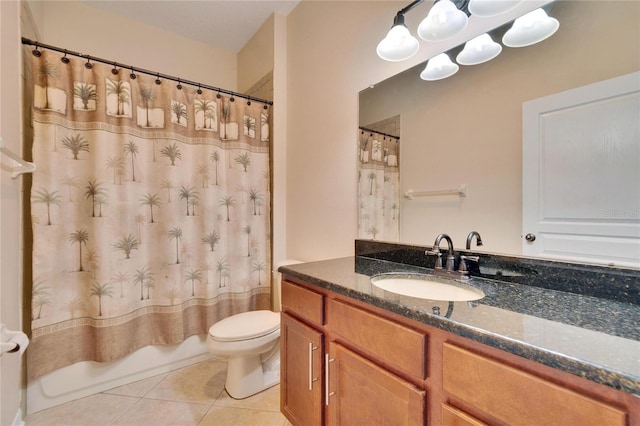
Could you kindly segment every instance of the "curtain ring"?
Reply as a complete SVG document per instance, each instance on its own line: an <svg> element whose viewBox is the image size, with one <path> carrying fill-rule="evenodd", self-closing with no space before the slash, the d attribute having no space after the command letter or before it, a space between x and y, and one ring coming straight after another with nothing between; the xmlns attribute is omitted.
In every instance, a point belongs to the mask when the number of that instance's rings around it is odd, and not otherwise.
<svg viewBox="0 0 640 426"><path fill-rule="evenodd" d="M218 92L216 96L217 99L220 99L221 97L221 95L219 91Z"/></svg>
<svg viewBox="0 0 640 426"><path fill-rule="evenodd" d="M203 92L200 86L200 84L198 84L197 94L201 95Z"/></svg>
<svg viewBox="0 0 640 426"><path fill-rule="evenodd" d="M248 97L247 106L250 106L252 102L251 103L251 99L252 98Z"/></svg>
<svg viewBox="0 0 640 426"><path fill-rule="evenodd" d="M234 102L235 101L235 97L234 99L233 94L230 98L230 102Z"/></svg>
<svg viewBox="0 0 640 426"><path fill-rule="evenodd" d="M113 75L117 75L119 72L119 71L116 66L117 64L115 61L113 64L113 70L112 68L111 72Z"/></svg>
<svg viewBox="0 0 640 426"><path fill-rule="evenodd" d="M131 69L130 78L133 80L135 80L137 77L135 73L134 74L133 66Z"/></svg>
<svg viewBox="0 0 640 426"><path fill-rule="evenodd" d="M67 64L70 62L69 58L67 58L67 51L65 48L64 55L61 59L61 61L62 63Z"/></svg>
<svg viewBox="0 0 640 426"><path fill-rule="evenodd" d="M156 84L159 85L161 84L161 81L159 77L159 73L158 72L157 77L155 81Z"/></svg>
<svg viewBox="0 0 640 426"><path fill-rule="evenodd" d="M85 64L85 68L90 69L94 68L93 67L93 64L90 63L90 59L87 55L87 62Z"/></svg>
<svg viewBox="0 0 640 426"><path fill-rule="evenodd" d="M180 80L178 80L178 82L177 86L176 86L178 90L182 90L182 86L183 87Z"/></svg>
<svg viewBox="0 0 640 426"><path fill-rule="evenodd" d="M35 49L32 52L32 53L35 57L39 57L41 56L41 52L38 50L38 46L36 45Z"/></svg>

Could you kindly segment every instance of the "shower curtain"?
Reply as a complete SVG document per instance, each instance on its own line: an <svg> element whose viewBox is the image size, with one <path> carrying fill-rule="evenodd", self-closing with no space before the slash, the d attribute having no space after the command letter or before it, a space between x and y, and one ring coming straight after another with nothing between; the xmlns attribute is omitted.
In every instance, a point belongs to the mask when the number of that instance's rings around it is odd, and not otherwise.
<svg viewBox="0 0 640 426"><path fill-rule="evenodd" d="M391 241L399 241L399 219L400 199L399 170L399 138L363 130L359 135L358 182L358 238Z"/></svg>
<svg viewBox="0 0 640 426"><path fill-rule="evenodd" d="M28 374L31 379L79 361L112 362L146 345L178 343L192 335L205 333L213 323L231 314L270 307L270 187L269 135L270 109L261 104L110 66L43 50L40 57L32 57L33 83L33 160L36 165L31 194L33 241L32 341L28 353Z"/></svg>

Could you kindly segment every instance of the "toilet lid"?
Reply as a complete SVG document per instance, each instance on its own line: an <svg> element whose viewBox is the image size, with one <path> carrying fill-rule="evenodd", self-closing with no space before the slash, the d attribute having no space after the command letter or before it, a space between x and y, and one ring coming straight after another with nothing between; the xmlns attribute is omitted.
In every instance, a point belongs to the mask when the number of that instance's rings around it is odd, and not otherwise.
<svg viewBox="0 0 640 426"><path fill-rule="evenodd" d="M232 341L245 340L260 337L276 331L280 326L280 315L274 312L267 310L260 310L258 311L252 311L234 315L226 318L214 324L209 330L209 334L215 339L219 341Z"/></svg>

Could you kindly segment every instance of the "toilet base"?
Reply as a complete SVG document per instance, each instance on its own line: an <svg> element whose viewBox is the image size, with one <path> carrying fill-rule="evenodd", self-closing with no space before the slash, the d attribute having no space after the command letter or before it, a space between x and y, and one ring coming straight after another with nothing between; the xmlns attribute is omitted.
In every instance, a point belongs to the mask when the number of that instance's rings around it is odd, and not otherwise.
<svg viewBox="0 0 640 426"><path fill-rule="evenodd" d="M233 399L243 399L258 393L280 383L280 373L279 350L267 359L263 361L260 355L253 356L229 357L228 362L227 376L225 386L227 392Z"/></svg>

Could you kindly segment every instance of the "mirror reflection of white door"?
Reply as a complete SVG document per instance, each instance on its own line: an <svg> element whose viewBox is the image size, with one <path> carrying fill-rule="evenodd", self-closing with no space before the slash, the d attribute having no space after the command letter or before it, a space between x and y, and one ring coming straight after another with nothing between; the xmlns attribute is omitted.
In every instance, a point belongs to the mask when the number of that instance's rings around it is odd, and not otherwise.
<svg viewBox="0 0 640 426"><path fill-rule="evenodd" d="M523 255L534 256L628 266L640 266L640 72L630 74L523 103Z"/></svg>

